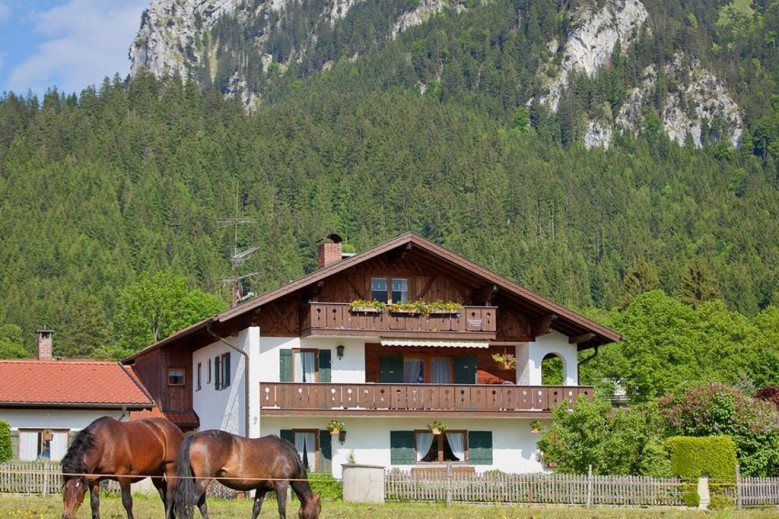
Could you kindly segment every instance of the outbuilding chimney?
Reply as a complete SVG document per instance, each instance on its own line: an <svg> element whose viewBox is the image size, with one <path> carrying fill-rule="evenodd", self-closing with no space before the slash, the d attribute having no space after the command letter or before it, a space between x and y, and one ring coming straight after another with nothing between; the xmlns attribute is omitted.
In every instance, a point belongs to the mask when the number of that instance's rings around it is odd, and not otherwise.
<svg viewBox="0 0 779 519"><path fill-rule="evenodd" d="M318 267L322 268L342 259L342 238L337 234L333 233L320 240L319 239L318 252Z"/></svg>
<svg viewBox="0 0 779 519"><path fill-rule="evenodd" d="M48 329L45 325L37 331L38 343L37 348L38 360L50 360L53 358L52 351L52 340L53 330Z"/></svg>

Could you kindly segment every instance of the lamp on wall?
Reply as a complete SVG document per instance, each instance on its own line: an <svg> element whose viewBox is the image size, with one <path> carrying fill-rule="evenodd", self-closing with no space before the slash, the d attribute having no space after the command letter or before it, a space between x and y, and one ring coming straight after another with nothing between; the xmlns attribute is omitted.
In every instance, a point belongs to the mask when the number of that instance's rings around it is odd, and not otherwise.
<svg viewBox="0 0 779 519"><path fill-rule="evenodd" d="M336 348L337 353L337 357L340 361L343 358L344 352L345 347L342 345L338 345Z"/></svg>

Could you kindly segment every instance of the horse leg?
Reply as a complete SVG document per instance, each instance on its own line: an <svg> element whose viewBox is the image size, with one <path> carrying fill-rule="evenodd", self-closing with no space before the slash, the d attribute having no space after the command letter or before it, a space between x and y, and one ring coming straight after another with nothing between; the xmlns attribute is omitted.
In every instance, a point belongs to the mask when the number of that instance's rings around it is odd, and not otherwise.
<svg viewBox="0 0 779 519"><path fill-rule="evenodd" d="M279 515L280 519L286 519L286 511L287 493L289 485L288 481L278 481L275 485L276 497L277 499Z"/></svg>
<svg viewBox="0 0 779 519"><path fill-rule="evenodd" d="M256 519L261 512L263 501L268 490L262 489L255 489L255 495L252 515L251 519Z"/></svg>
<svg viewBox="0 0 779 519"><path fill-rule="evenodd" d="M212 480L210 479L198 479L195 483L195 495L197 498L196 502L201 514L203 519L208 519L208 514L206 498L206 492L208 487Z"/></svg>
<svg viewBox="0 0 779 519"><path fill-rule="evenodd" d="M152 477L152 482L155 488L156 488L165 508L165 517L169 519L173 518L171 501L170 497L172 497L172 492L169 491L167 483L165 479L161 477Z"/></svg>
<svg viewBox="0 0 779 519"><path fill-rule="evenodd" d="M129 478L123 478L118 479L120 485L122 496L122 503L126 511L128 519L134 519L132 509L131 482Z"/></svg>
<svg viewBox="0 0 779 519"><path fill-rule="evenodd" d="M99 519L100 516L99 511L100 492L99 481L92 481L90 487L90 503L92 514L92 519Z"/></svg>

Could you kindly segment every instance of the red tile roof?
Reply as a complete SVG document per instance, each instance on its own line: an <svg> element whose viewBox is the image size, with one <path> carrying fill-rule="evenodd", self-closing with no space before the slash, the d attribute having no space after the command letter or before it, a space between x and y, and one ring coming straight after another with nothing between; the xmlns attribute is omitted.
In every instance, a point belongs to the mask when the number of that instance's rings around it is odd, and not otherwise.
<svg viewBox="0 0 779 519"><path fill-rule="evenodd" d="M200 424L199 418L196 412L192 411L183 411L179 412L173 411L162 411L157 407L152 408L154 409L146 410L134 411L130 413L130 419L135 420L152 417L164 417L183 429L189 429L198 428Z"/></svg>
<svg viewBox="0 0 779 519"><path fill-rule="evenodd" d="M117 362L85 360L0 360L0 406L55 406L113 407L146 408L153 406L153 401L136 376L128 369Z"/></svg>

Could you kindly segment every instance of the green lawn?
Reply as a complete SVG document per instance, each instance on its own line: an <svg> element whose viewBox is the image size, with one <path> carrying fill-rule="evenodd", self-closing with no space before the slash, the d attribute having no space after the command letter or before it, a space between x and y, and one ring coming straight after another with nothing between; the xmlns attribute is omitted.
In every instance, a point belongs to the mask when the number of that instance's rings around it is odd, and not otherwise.
<svg viewBox="0 0 779 519"><path fill-rule="evenodd" d="M423 517L427 519L477 519L481 518L516 519L588 519L595 518L618 519L661 518L665 519L688 518L711 518L766 519L778 516L776 508L768 510L701 512L693 510L668 509L596 509L552 507L499 506L489 505L455 506L448 508L443 505L406 504L364 505L344 504L340 502L324 502L321 519L336 518L407 519ZM61 497L17 496L0 496L0 518L41 519L60 519L62 514ZM251 514L251 500L209 499L210 518L217 519L248 518ZM162 517L162 504L156 497L134 496L134 515L140 519ZM101 497L101 519L122 519L126 516L118 496L109 495ZM263 507L262 518L278 518L275 499L270 493ZM90 519L90 510L88 498L79 510L78 519ZM288 504L287 518L296 519L299 504L296 500ZM197 511L195 517L199 518Z"/></svg>

